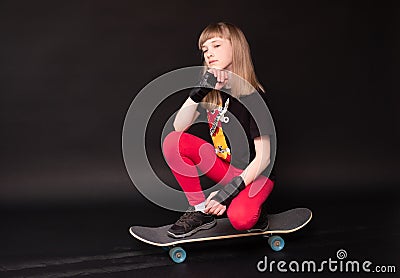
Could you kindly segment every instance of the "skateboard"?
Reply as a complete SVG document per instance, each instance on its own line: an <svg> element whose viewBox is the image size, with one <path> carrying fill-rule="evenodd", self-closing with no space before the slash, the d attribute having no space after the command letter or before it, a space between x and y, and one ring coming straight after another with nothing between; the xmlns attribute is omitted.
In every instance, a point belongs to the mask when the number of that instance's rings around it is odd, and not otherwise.
<svg viewBox="0 0 400 278"><path fill-rule="evenodd" d="M276 234L285 234L297 231L305 226L312 219L312 211L306 208L297 208L275 214L268 215L269 225L268 230L261 232L238 231L231 225L229 219L225 218L217 219L217 223L213 228L205 230L201 230L191 236L183 238L172 238L166 233L172 224L159 227L150 227L134 226L130 227L129 231L132 236L141 241L151 245L163 247L164 250L168 250L170 258L176 263L182 263L186 258L186 253L184 249L178 245L194 242L206 241L224 239L245 237L254 236L262 236L268 238L268 245L275 251L279 251L284 248L285 242L282 237Z"/></svg>

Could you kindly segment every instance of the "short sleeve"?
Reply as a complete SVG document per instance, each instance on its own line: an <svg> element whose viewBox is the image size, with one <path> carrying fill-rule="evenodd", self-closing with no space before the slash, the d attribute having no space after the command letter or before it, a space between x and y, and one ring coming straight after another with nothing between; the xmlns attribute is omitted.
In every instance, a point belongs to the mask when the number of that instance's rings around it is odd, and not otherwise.
<svg viewBox="0 0 400 278"><path fill-rule="evenodd" d="M250 137L253 139L262 135L269 135L271 136L275 134L275 130L269 106L270 101L267 98L267 93L260 93L256 92L252 94L243 98L243 103L246 107L248 111L249 115L249 129Z"/></svg>
<svg viewBox="0 0 400 278"><path fill-rule="evenodd" d="M207 112L205 108L200 104L198 104L196 110L196 111L200 113L199 118L199 119L203 120L203 121L207 119Z"/></svg>

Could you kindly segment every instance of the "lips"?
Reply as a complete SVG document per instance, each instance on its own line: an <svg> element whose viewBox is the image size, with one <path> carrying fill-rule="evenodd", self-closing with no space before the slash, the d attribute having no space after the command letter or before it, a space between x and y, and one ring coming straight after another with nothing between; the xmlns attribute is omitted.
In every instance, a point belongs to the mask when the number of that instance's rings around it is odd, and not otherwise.
<svg viewBox="0 0 400 278"><path fill-rule="evenodd" d="M213 62L217 62L217 60L211 60L210 59L209 64L215 63Z"/></svg>

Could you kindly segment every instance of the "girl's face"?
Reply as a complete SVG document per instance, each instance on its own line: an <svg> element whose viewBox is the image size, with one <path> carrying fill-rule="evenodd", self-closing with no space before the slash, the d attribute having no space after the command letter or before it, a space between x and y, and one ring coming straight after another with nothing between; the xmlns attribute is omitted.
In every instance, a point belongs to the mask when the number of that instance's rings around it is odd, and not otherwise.
<svg viewBox="0 0 400 278"><path fill-rule="evenodd" d="M202 45L202 49L204 57L206 63L209 68L214 68L221 69L232 70L232 47L231 42L227 39L222 38L218 37L215 37L208 40Z"/></svg>

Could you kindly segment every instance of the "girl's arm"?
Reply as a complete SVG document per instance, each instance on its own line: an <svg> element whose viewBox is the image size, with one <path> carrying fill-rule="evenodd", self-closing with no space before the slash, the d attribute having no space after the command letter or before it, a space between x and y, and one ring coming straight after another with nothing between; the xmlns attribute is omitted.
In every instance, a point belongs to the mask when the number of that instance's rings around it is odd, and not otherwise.
<svg viewBox="0 0 400 278"><path fill-rule="evenodd" d="M190 127L190 126L196 119L199 115L200 114L197 110L198 103L195 102L189 97L184 103L178 112L175 118L173 125L175 130L178 131L184 131Z"/></svg>
<svg viewBox="0 0 400 278"><path fill-rule="evenodd" d="M223 188L219 191L216 191L210 194L206 201L205 213L208 213L217 215L221 215L225 212L226 208L226 204L223 203L227 201L230 203L229 199L230 200L239 193L240 188L246 186L255 180L268 165L270 162L270 135L263 135L254 139L256 155L254 159L250 163L239 177L235 177L230 184L226 185L224 188L230 187L230 189L225 192ZM234 193L232 196L232 191Z"/></svg>
<svg viewBox="0 0 400 278"><path fill-rule="evenodd" d="M256 154L255 157L249 164L240 176L242 177L244 181L246 186L252 182L260 175L262 171L264 171L270 162L270 135L262 135L264 136L256 137L254 140Z"/></svg>
<svg viewBox="0 0 400 278"><path fill-rule="evenodd" d="M198 103L213 89L219 90L228 83L228 72L222 70L216 69L209 69L202 77L199 82L198 87L192 89L189 95L189 97L182 106L178 112L175 118L173 125L176 131L184 131L189 128L192 123L196 120L200 113L197 110Z"/></svg>

